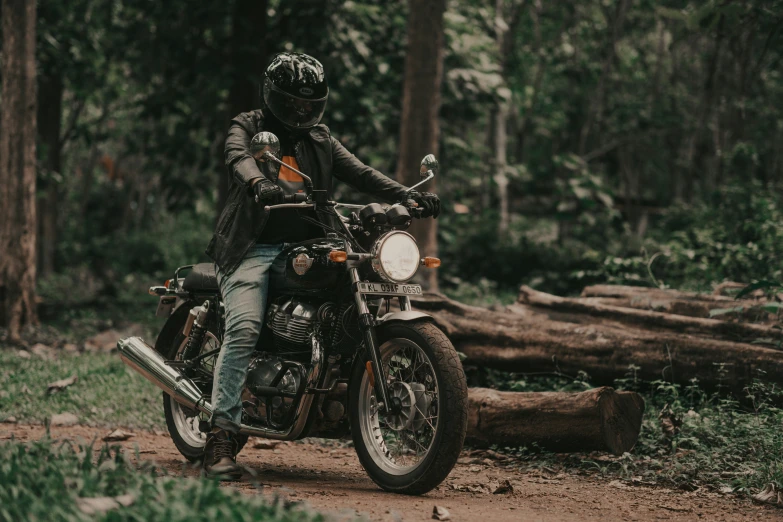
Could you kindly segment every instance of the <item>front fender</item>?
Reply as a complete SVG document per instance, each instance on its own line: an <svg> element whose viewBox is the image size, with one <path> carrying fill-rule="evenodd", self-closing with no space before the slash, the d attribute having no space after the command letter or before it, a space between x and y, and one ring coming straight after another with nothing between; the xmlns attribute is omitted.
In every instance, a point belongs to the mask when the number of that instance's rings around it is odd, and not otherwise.
<svg viewBox="0 0 783 522"><path fill-rule="evenodd" d="M376 327L391 322L409 322L423 319L426 320L433 321L434 319L428 314L416 311L398 311L385 314L382 316L376 319Z"/></svg>

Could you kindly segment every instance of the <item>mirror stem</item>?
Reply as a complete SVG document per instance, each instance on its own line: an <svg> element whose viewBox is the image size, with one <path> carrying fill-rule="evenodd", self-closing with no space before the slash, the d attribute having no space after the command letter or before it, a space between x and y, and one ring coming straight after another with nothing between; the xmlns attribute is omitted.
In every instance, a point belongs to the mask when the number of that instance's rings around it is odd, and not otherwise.
<svg viewBox="0 0 783 522"><path fill-rule="evenodd" d="M429 181L434 178L435 175L432 170L428 170L427 173L427 177L423 179L419 182L412 186L408 188L408 192L412 191L413 190L417 187Z"/></svg>
<svg viewBox="0 0 783 522"><path fill-rule="evenodd" d="M298 174L305 180L305 184L311 193L314 189L312 179L308 176L302 172L285 163L279 159L273 154L267 151L262 155L266 160L270 160L276 163L282 167L284 167Z"/></svg>

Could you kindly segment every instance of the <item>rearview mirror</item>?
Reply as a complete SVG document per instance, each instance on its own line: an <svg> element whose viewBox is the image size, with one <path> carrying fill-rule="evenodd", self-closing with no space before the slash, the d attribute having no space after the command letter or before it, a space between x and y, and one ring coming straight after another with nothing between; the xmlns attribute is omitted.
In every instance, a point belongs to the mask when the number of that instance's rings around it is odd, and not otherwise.
<svg viewBox="0 0 783 522"><path fill-rule="evenodd" d="M439 163L433 154L428 154L421 160L420 174L422 178L426 178L428 175L428 171L432 171L433 175L437 174L439 169Z"/></svg>
<svg viewBox="0 0 783 522"><path fill-rule="evenodd" d="M279 140L276 135L270 132L260 132L251 139L250 147L251 153L260 169L269 178L276 179L279 173L280 165L274 161L268 161L266 155L269 154L279 159L280 157L281 146Z"/></svg>
<svg viewBox="0 0 783 522"><path fill-rule="evenodd" d="M278 158L280 157L280 152L281 148L279 140L276 135L270 132L260 132L251 139L250 147L251 153L256 160L263 163L267 161L264 155L268 152Z"/></svg>

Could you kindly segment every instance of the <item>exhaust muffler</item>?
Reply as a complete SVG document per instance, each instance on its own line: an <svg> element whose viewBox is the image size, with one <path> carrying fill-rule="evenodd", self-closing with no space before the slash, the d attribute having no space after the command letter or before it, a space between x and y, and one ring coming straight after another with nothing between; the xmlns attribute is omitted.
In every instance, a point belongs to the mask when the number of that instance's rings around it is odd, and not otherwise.
<svg viewBox="0 0 783 522"><path fill-rule="evenodd" d="M165 359L152 347L139 337L130 337L119 341L117 345L122 361L161 389L179 403L208 415L212 414L213 408L209 401L192 381L177 369L167 364ZM299 403L290 428L282 430L252 426L242 424L240 430L242 434L280 440L292 440L298 438L304 429L314 396L309 390L317 387L323 364L323 352L317 340L312 337L312 357L306 380L306 391Z"/></svg>
<svg viewBox="0 0 783 522"><path fill-rule="evenodd" d="M148 380L160 388L178 402L184 406L211 414L211 407L195 384L178 370L166 364L165 359L140 337L131 337L118 341L118 348L122 361L142 375ZM204 411L204 407L208 407L208 411Z"/></svg>

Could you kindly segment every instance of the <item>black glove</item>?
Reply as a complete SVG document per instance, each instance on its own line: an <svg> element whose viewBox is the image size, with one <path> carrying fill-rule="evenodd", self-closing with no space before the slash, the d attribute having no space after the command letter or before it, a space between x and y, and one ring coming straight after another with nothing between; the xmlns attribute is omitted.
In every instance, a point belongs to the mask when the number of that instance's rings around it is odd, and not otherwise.
<svg viewBox="0 0 783 522"><path fill-rule="evenodd" d="M252 185L252 189L257 203L262 203L266 205L272 205L282 203L284 200L284 193L280 187L265 178L261 178L259 181Z"/></svg>
<svg viewBox="0 0 783 522"><path fill-rule="evenodd" d="M440 213L441 207L440 200L437 195L428 192L420 193L416 191L411 191L408 195L408 197L417 203L418 207L422 209L421 217L425 218L430 216L437 218Z"/></svg>

